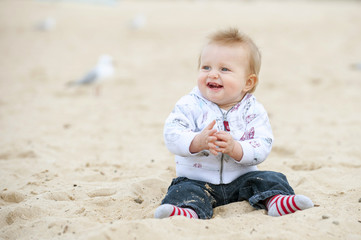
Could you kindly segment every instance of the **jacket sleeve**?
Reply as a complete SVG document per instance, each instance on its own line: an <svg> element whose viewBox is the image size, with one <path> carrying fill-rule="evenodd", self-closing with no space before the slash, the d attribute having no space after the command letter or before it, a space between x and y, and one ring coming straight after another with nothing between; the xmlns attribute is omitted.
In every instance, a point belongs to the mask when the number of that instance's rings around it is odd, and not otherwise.
<svg viewBox="0 0 361 240"><path fill-rule="evenodd" d="M195 104L189 96L185 96L178 101L175 107L166 120L164 128L164 136L165 144L169 151L175 154L183 157L190 156L195 154L190 153L189 149L190 145L194 138L197 133L194 119L195 109Z"/></svg>
<svg viewBox="0 0 361 240"><path fill-rule="evenodd" d="M239 141L243 149L243 158L239 163L243 165L257 165L264 161L270 153L272 148L273 136L271 127L268 116L266 111L261 104L255 102L247 111L244 116L244 120L246 124L246 130L243 136Z"/></svg>

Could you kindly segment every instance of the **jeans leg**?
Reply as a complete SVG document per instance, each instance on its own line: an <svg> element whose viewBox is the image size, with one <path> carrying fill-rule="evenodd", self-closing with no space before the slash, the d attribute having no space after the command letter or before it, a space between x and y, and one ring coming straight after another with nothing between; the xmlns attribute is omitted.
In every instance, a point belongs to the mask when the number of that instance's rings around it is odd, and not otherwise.
<svg viewBox="0 0 361 240"><path fill-rule="evenodd" d="M173 180L164 199L163 198L162 204L171 204L179 207L188 208L192 208L197 214L200 219L209 219L213 216L212 197L209 193L206 188L206 183L201 182L192 180L182 177L178 177Z"/></svg>
<svg viewBox="0 0 361 240"><path fill-rule="evenodd" d="M237 185L239 190L238 201L247 200L254 208L259 209L266 209L266 206L264 204L264 200L268 199L268 198L278 194L289 195L294 195L294 192L292 188L289 184L285 175L281 173L277 172L267 171L254 171L243 175L234 181Z"/></svg>

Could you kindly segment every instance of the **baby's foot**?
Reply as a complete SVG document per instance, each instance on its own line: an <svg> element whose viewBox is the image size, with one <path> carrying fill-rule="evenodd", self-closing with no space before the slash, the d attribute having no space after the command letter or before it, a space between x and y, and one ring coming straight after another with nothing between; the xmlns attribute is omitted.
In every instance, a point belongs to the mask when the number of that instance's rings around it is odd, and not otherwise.
<svg viewBox="0 0 361 240"><path fill-rule="evenodd" d="M184 216L188 218L193 218L198 219L198 216L195 211L189 208L182 208L169 204L163 204L156 209L155 214L155 218L165 218L173 216Z"/></svg>
<svg viewBox="0 0 361 240"><path fill-rule="evenodd" d="M298 210L304 210L310 208L314 206L313 202L307 197L303 195L275 195L267 200L267 204L266 204L268 211L268 215L277 217L280 216L288 214L293 213Z"/></svg>

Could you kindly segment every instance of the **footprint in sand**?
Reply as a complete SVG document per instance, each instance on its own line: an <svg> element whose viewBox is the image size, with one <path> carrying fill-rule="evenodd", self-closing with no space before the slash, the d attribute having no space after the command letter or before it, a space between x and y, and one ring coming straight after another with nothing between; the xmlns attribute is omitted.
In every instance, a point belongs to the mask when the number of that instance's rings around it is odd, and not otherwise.
<svg viewBox="0 0 361 240"><path fill-rule="evenodd" d="M1 193L0 194L0 198L5 201L7 202L18 203L22 202L25 198L26 198L24 194L18 192L10 191L5 191Z"/></svg>
<svg viewBox="0 0 361 240"><path fill-rule="evenodd" d="M146 203L148 204L152 202L154 203L156 202L160 202L161 198L165 195L162 191L162 187L160 186L167 186L168 182L165 182L159 179L154 178L150 178L148 179L139 181L139 182L134 183L131 185L133 196L133 201L138 204L142 204L145 200L147 200ZM148 197L145 199L146 198L144 196Z"/></svg>
<svg viewBox="0 0 361 240"><path fill-rule="evenodd" d="M92 198L97 197L102 197L114 195L116 192L116 190L108 188L103 188L101 189L97 189L87 193L88 196Z"/></svg>
<svg viewBox="0 0 361 240"><path fill-rule="evenodd" d="M65 192L48 192L50 193L45 193L47 194L43 197L46 199L57 201L68 201L72 200L71 201L75 200L75 198L67 193Z"/></svg>
<svg viewBox="0 0 361 240"><path fill-rule="evenodd" d="M9 151L1 153L0 154L0 160L5 160L21 158L20 159L32 158L36 158L37 156L35 152L31 150L27 151L17 152Z"/></svg>
<svg viewBox="0 0 361 240"><path fill-rule="evenodd" d="M22 207L18 207L8 212L5 217L5 220L8 225L10 225L12 224L18 219L28 220L33 218L37 218L42 215L42 211L40 208L32 206L33 207L28 208Z"/></svg>
<svg viewBox="0 0 361 240"><path fill-rule="evenodd" d="M306 164L294 164L290 166L293 170L298 171L311 171L316 170L321 168L322 166L321 164L313 163L308 163ZM276 146L274 148L273 146L272 152L274 152L277 156L284 157L290 157L294 155L296 151L282 147Z"/></svg>
<svg viewBox="0 0 361 240"><path fill-rule="evenodd" d="M304 164L292 165L291 168L296 171L311 171L316 170L322 168L322 165L321 164L313 163L308 163Z"/></svg>
<svg viewBox="0 0 361 240"><path fill-rule="evenodd" d="M278 146L274 146L272 149L272 152L276 154L278 156L291 156L295 154L295 152L293 150Z"/></svg>

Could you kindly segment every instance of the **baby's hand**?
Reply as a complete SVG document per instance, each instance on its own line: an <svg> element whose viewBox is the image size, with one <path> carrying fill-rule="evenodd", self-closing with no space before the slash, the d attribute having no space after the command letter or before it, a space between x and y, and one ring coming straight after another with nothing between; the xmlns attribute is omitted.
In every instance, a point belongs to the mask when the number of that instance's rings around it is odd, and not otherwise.
<svg viewBox="0 0 361 240"><path fill-rule="evenodd" d="M217 139L214 143L215 146L214 151L223 153L228 155L238 162L243 158L243 149L241 145L236 141L235 141L229 133L224 131L220 131L214 135L218 138Z"/></svg>
<svg viewBox="0 0 361 240"><path fill-rule="evenodd" d="M214 151L213 152L211 148L215 147L214 143L217 139L217 138L214 134L218 131L215 129L213 129L214 125L215 125L216 121L214 120L197 135L196 135L191 144L189 148L190 152L193 153L199 152L203 150L210 150L212 154L218 155L216 154L218 153Z"/></svg>
<svg viewBox="0 0 361 240"><path fill-rule="evenodd" d="M235 141L229 133L224 131L220 131L215 134L215 135L217 138L217 139L214 143L215 147L216 145L215 151L223 153L230 155L234 152L233 151L235 145Z"/></svg>

